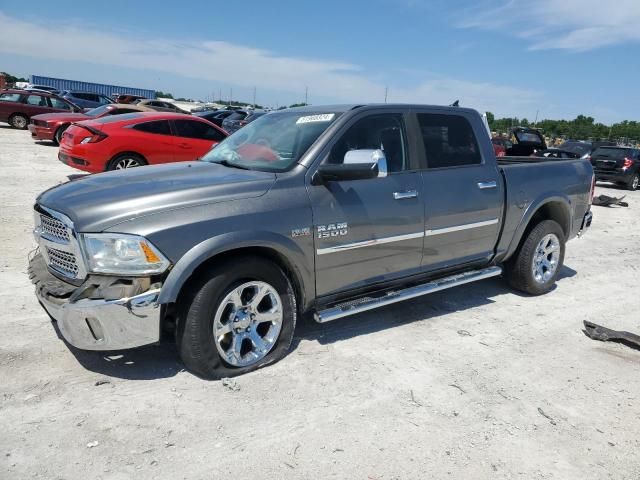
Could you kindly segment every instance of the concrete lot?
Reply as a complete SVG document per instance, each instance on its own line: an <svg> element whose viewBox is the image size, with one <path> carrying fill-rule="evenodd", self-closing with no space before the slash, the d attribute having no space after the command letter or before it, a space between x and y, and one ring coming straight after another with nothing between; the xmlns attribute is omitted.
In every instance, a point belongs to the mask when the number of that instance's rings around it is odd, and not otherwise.
<svg viewBox="0 0 640 480"><path fill-rule="evenodd" d="M28 133L0 126L0 303L3 310L0 353L0 479L233 479L237 478L442 479L640 479L640 352L618 344L594 342L581 333L583 319L640 333L638 287L640 279L640 193L598 187L597 193L626 194L631 208L594 208L594 226L586 237L570 242L558 287L546 296L531 298L512 293L500 279L489 280L325 325L301 325L292 352L280 363L234 380L233 388L199 379L184 371L172 345L153 346L111 355L73 350L57 337L54 327L37 302L26 272L27 255L33 247L31 207L37 194L79 172L56 161L57 147L33 142Z"/></svg>

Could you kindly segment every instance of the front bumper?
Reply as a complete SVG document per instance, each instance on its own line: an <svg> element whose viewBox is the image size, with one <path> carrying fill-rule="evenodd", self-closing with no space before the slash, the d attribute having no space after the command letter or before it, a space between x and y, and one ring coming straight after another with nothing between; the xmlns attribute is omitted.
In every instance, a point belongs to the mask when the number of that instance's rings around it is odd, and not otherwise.
<svg viewBox="0 0 640 480"><path fill-rule="evenodd" d="M54 138L54 131L50 128L32 124L28 124L28 129L30 132L33 139L36 140L52 141Z"/></svg>
<svg viewBox="0 0 640 480"><path fill-rule="evenodd" d="M37 254L29 261L29 274L36 288L36 296L49 314L57 321L59 330L65 339L73 346L85 350L117 350L131 348L154 343L160 341L161 317L161 307L157 304L160 288L152 288L147 291L133 296L110 300L105 299L83 298L74 301L74 294L83 289L61 281L49 272L41 254Z"/></svg>

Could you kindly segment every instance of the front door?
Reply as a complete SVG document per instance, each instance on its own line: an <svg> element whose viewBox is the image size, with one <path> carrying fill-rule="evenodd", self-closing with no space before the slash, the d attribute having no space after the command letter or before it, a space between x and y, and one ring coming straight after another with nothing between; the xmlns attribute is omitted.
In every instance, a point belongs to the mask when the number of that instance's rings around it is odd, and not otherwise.
<svg viewBox="0 0 640 480"><path fill-rule="evenodd" d="M436 270L478 261L487 261L493 256L501 225L503 197L503 181L493 161L486 162L484 158L493 152L481 152L476 136L488 134L482 123L472 126L476 116L465 114L446 114L418 112L416 116L424 147L422 151L427 168L423 171L425 216L425 238L423 264L426 270Z"/></svg>
<svg viewBox="0 0 640 480"><path fill-rule="evenodd" d="M380 149L384 151L387 161L388 173L386 177L363 180L329 182L323 185L308 185L313 214L316 262L316 287L318 296L328 295L389 280L417 272L421 263L423 242L424 214L421 173L413 167L407 146L406 130L402 113L371 114L356 119L332 146L324 162L342 163L347 150Z"/></svg>

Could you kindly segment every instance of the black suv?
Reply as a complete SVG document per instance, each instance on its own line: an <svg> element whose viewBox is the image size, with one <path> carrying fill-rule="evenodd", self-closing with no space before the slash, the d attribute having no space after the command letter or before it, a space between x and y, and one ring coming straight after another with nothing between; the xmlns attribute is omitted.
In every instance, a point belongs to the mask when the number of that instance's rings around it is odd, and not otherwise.
<svg viewBox="0 0 640 480"><path fill-rule="evenodd" d="M624 186L630 190L637 190L640 185L640 149L628 147L619 147L603 146L595 149L591 154L591 161L597 181L610 181Z"/></svg>

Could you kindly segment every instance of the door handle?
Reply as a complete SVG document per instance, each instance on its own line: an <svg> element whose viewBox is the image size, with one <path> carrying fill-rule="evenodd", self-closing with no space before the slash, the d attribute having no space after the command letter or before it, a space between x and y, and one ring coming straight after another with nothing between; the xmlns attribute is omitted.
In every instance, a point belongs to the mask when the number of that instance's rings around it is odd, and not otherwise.
<svg viewBox="0 0 640 480"><path fill-rule="evenodd" d="M394 191L393 196L395 200L399 200L406 199L415 198L419 195L418 194L416 190L408 190L410 191L399 192L395 192Z"/></svg>
<svg viewBox="0 0 640 480"><path fill-rule="evenodd" d="M181 143L177 144L182 148L187 149L193 148L192 147L190 144L186 143Z"/></svg>
<svg viewBox="0 0 640 480"><path fill-rule="evenodd" d="M478 182L477 185L479 189L490 189L497 188L497 183L494 179L494 181L488 181Z"/></svg>

